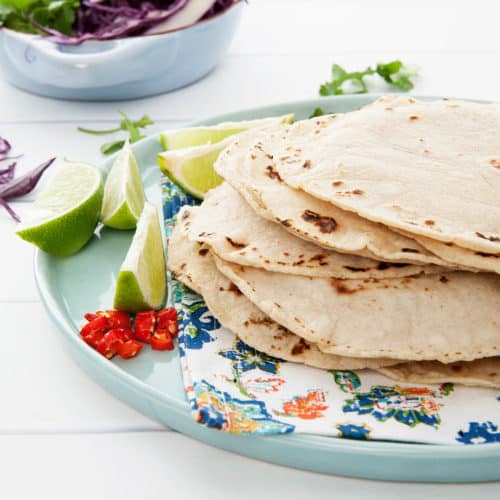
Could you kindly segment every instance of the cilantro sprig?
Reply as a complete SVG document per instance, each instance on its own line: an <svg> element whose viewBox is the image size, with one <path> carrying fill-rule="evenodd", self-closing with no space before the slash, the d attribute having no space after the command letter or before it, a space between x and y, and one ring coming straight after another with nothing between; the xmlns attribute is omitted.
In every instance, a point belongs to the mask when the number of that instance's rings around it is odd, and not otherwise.
<svg viewBox="0 0 500 500"><path fill-rule="evenodd" d="M127 131L129 135L128 139L132 144L145 137L139 130L148 126L154 124L153 120L146 114L142 116L139 120L133 121L122 111L119 111L123 118L117 127L111 129L99 130L90 129L82 127L78 127L77 130L84 133L96 135L104 135L111 134L123 131ZM108 155L118 151L124 146L126 140L124 139L117 140L104 143L100 148L101 153L104 155Z"/></svg>
<svg viewBox="0 0 500 500"><path fill-rule="evenodd" d="M80 0L1 0L0 9L0 27L6 27L16 31L35 34L43 34L33 23L32 20L41 25L67 35L70 35L76 18L76 12L80 4Z"/></svg>
<svg viewBox="0 0 500 500"><path fill-rule="evenodd" d="M385 82L398 88L403 91L408 91L414 88L414 84L411 79L418 76L416 69L410 66L406 66L399 60L395 60L385 64L377 64L376 68L368 67L364 71L348 72L338 64L333 64L331 70L331 81L327 82L320 86L319 93L322 96L350 94L359 94L368 92L368 85L364 79L366 76L377 75L383 78Z"/></svg>

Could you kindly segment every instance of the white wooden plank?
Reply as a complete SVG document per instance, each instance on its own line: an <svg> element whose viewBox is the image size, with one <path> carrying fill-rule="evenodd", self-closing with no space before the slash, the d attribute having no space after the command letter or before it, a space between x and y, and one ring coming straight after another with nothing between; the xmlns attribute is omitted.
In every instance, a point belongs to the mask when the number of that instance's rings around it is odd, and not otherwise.
<svg viewBox="0 0 500 500"><path fill-rule="evenodd" d="M294 500L312 497L316 500L346 499L369 500L381 498L385 500L435 498L443 500L467 500L473 497L483 500L498 499L498 484L436 485L377 482L323 475L276 466L221 451L178 434L177 433L151 433L0 437L0 470L4 471L0 485L0 497L10 500L26 500L34 498L57 500L119 499L124 500L171 498L177 500L191 500L195 498L226 500L249 500L279 498Z"/></svg>
<svg viewBox="0 0 500 500"><path fill-rule="evenodd" d="M331 54L361 52L375 54L396 49L400 52L426 51L433 54L439 51L466 53L472 51L489 51L500 49L500 41L496 36L500 5L489 0L439 0L404 1L396 0L307 0L251 0L245 10L240 28L231 47L231 53L267 54L271 53L288 54Z"/></svg>
<svg viewBox="0 0 500 500"><path fill-rule="evenodd" d="M76 364L70 356L59 333L52 324L40 303L9 304L2 302L0 308L2 343L2 365L0 381L0 392L2 400L0 415L0 434L66 431L67 432L118 430L145 430L164 429L157 423L152 421L116 399L90 379Z"/></svg>
<svg viewBox="0 0 500 500"><path fill-rule="evenodd" d="M500 67L494 63L500 52L455 53L446 54L417 52L411 54L400 51L354 54L337 53L332 49L331 54L245 55L246 54L227 56L221 66L200 82L171 93L146 99L125 102L103 103L85 103L51 100L23 93L0 81L0 133L8 135L9 125L2 125L1 121L47 121L71 119L73 123L96 120L110 120L117 116L116 109L122 109L131 116L139 116L143 113L149 113L155 120L168 119L186 121L246 108L291 100L317 97L319 85L329 78L331 64L335 62L353 70L362 69L377 62L400 58L407 64L415 64L421 67L421 77L417 82L414 93L432 95L443 94L469 97L500 98L500 88L497 83L500 78ZM389 87L373 86L373 90L388 91ZM83 143L93 139L78 138ZM74 125L67 125L68 132ZM39 125L39 135L43 130ZM61 143L61 147L70 149Z"/></svg>

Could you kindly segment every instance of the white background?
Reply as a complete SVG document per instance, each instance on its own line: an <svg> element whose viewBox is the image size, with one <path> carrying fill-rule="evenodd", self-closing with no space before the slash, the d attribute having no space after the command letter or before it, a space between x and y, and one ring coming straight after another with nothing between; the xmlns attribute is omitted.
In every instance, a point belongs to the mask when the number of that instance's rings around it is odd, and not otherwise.
<svg viewBox="0 0 500 500"><path fill-rule="evenodd" d="M189 498L308 498L322 499L399 498L499 499L499 483L475 485L425 485L366 481L315 474L262 463L212 448L160 426L119 402L90 380L70 359L37 296L32 273L32 248L13 235L15 224L0 211L0 499L10 500L38 498L56 500ZM148 112L157 122L149 131L178 126L195 119L232 110L289 100L317 97L318 85L327 79L333 61L354 70L396 57L422 68L414 94L458 96L500 100L500 37L498 33L500 6L494 1L428 0L250 0L238 33L224 62L203 81L168 95L122 103L71 103L32 96L0 82L0 135L9 138L18 152L26 153L18 172L53 155L97 162L99 158L98 147L103 139L76 133L76 125L105 127L116 122L118 108L135 117ZM22 216L28 203L14 204Z"/></svg>

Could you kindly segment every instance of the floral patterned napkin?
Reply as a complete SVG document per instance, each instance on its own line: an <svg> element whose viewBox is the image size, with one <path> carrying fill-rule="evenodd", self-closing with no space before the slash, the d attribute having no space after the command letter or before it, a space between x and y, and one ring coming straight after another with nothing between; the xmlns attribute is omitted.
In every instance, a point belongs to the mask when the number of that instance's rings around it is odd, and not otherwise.
<svg viewBox="0 0 500 500"><path fill-rule="evenodd" d="M500 442L500 390L469 388L448 383L439 385L396 384L388 378L371 371L327 371L283 361L259 352L242 342L230 331L222 327L210 313L201 297L170 277L171 302L179 311L179 350L187 398L192 409L194 418L202 425L237 434L271 435L295 432L358 439L368 439L426 443L473 444ZM170 181L163 179L161 183L166 234L170 235L178 211L182 205L198 203Z"/></svg>

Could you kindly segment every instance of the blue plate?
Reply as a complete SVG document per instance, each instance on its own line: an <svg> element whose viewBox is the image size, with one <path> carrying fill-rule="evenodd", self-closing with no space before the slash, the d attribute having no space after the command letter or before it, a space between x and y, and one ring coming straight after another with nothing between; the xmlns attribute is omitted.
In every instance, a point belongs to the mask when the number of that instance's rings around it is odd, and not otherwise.
<svg viewBox="0 0 500 500"><path fill-rule="evenodd" d="M461 446L427 445L381 442L367 442L307 435L289 435L262 437L242 437L208 429L194 421L186 400L177 352L155 352L146 347L139 357L125 361L108 361L81 341L78 334L84 313L109 308L112 304L116 276L134 233L104 229L77 255L62 260L38 251L35 258L35 276L42 301L77 361L96 381L116 396L150 417L181 432L223 449L275 463L319 472L385 480L455 482L500 480L500 444ZM280 104L218 116L194 125L213 124L223 121L252 119L295 112L298 119L306 117L318 106L329 112L343 112L355 109L373 100L373 95L328 98ZM156 155L161 150L157 135L132 145L141 168L148 198L160 207L160 173L156 163ZM113 158L103 163L103 168L109 168Z"/></svg>

